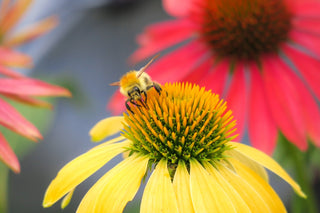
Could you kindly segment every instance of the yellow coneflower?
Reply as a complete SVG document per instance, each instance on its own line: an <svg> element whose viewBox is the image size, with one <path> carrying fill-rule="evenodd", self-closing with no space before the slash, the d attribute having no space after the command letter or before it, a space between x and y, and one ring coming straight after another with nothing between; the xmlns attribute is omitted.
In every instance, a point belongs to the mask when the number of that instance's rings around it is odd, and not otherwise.
<svg viewBox="0 0 320 213"><path fill-rule="evenodd" d="M162 85L162 91L160 95L152 89L148 93L147 107L132 107L133 113L129 112L123 116L107 118L96 124L90 132L93 140L98 141L104 138L122 130L122 136L108 141L94 148L70 162L61 170L49 186L44 197L43 206L48 207L52 205L65 195L67 195L63 202L64 206L68 203L76 187L115 156L121 153L128 153L127 157L103 176L87 193L78 207L77 212L122 212L128 202L132 200L140 186L142 178L146 176L148 169L155 168L146 184L141 203L140 212L152 213L157 212L229 212L286 212L284 205L276 193L268 183L268 178L265 168L273 172L289 183L300 196L305 197L299 186L294 181L274 160L262 152L246 145L230 141L235 138L234 132L236 123L233 119L232 112L227 110L226 102L220 100L219 96L196 85L175 83Z"/></svg>

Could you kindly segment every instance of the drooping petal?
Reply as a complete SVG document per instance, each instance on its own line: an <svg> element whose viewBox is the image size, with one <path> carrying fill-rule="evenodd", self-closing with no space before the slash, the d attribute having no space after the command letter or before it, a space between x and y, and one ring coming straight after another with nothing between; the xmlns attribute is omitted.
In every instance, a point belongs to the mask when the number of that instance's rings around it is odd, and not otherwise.
<svg viewBox="0 0 320 213"><path fill-rule="evenodd" d="M269 181L268 174L263 166L262 166L258 163L252 160L239 152L236 152L231 149L231 150L224 151L226 155L231 157L246 165L248 167L255 172L263 179L267 182Z"/></svg>
<svg viewBox="0 0 320 213"><path fill-rule="evenodd" d="M111 144L102 144L92 149L76 158L63 167L59 172L54 180L50 184L45 194L43 202L43 207L49 207L52 205L64 195L72 190L78 185L90 176L110 160L120 153L124 151L124 147L130 143L128 142L121 142L123 143Z"/></svg>
<svg viewBox="0 0 320 213"><path fill-rule="evenodd" d="M8 76L6 77L17 78L21 78L25 77L23 75L8 68L2 65L1 64L0 62L0 74L3 75ZM0 51L1 53L1 49Z"/></svg>
<svg viewBox="0 0 320 213"><path fill-rule="evenodd" d="M37 107L41 107L51 109L54 107L51 104L45 101L40 100L27 96L17 95L5 94L1 94L4 96L15 101L32 106Z"/></svg>
<svg viewBox="0 0 320 213"><path fill-rule="evenodd" d="M212 69L208 75L204 76L202 80L199 82L205 85L207 89L211 89L213 93L220 94L222 95L225 88L226 82L230 68L230 61L226 59L222 61L221 61L215 66Z"/></svg>
<svg viewBox="0 0 320 213"><path fill-rule="evenodd" d="M308 84L315 93L318 99L320 99L320 86L319 88L320 80L319 69L320 65L320 61L304 53L303 53L288 45L284 45L281 49L290 58L292 62L298 69L307 82Z"/></svg>
<svg viewBox="0 0 320 213"><path fill-rule="evenodd" d="M319 1L315 0L306 0L308 1L298 0L293 1L291 0L285 0L288 2L287 6L289 7L291 12L293 13L294 17L301 18L307 18L307 17L311 18L320 17L319 10L320 12L320 5Z"/></svg>
<svg viewBox="0 0 320 213"><path fill-rule="evenodd" d="M192 7L193 0L175 1L177 0L163 0L163 6L167 13L173 16L180 17L182 17L188 14L188 13Z"/></svg>
<svg viewBox="0 0 320 213"><path fill-rule="evenodd" d="M131 57L130 56L130 61L135 62L139 61L145 58L156 54L162 50L166 48L179 43L189 38L194 30L194 28L191 22L187 20L182 19L180 20L172 20L164 22L153 24L147 27L142 34L137 37L137 41L141 47L133 53Z"/></svg>
<svg viewBox="0 0 320 213"><path fill-rule="evenodd" d="M139 188L142 179L146 172L149 159L145 156L139 156L135 154L124 160L104 175L89 191L83 199L81 203L78 208L77 213L85 213L89 212L96 213L104 212L117 213L121 213L128 202L132 200Z"/></svg>
<svg viewBox="0 0 320 213"><path fill-rule="evenodd" d="M57 17L49 17L38 22L24 30L24 31L17 33L17 35L11 36L4 39L3 44L7 47L15 47L22 44L29 42L48 32L54 28L58 23L58 21Z"/></svg>
<svg viewBox="0 0 320 213"><path fill-rule="evenodd" d="M112 116L114 117L109 117L104 119L100 121L90 130L89 135L91 136L91 140L95 142L100 141L105 138L109 136L113 135L121 131L122 128L123 130L123 124L125 121L123 116Z"/></svg>
<svg viewBox="0 0 320 213"><path fill-rule="evenodd" d="M0 65L5 66L15 67L24 68L28 68L32 66L32 60L30 56L26 55L10 49L6 48L0 47Z"/></svg>
<svg viewBox="0 0 320 213"><path fill-rule="evenodd" d="M200 43L201 42L193 41L173 51L164 56L157 61L157 63L152 64L147 70L148 74L156 81L160 83L180 81L186 76L193 71L193 67L200 63L201 58L207 53L207 47Z"/></svg>
<svg viewBox="0 0 320 213"><path fill-rule="evenodd" d="M192 204L191 194L190 187L190 176L188 172L185 164L184 161L179 161L176 171L174 176L173 185L176 195L176 196L179 212L188 213L195 213L194 208Z"/></svg>
<svg viewBox="0 0 320 213"><path fill-rule="evenodd" d="M320 36L320 31L318 27L316 26L319 26L320 22L319 18L317 19L293 19L292 21L293 27L295 30L309 33L314 34Z"/></svg>
<svg viewBox="0 0 320 213"><path fill-rule="evenodd" d="M205 161L204 165L207 171L212 175L215 180L221 187L226 193L232 202L236 210L236 212L250 212L250 210L247 204L246 203L239 194L224 178L218 171L218 170L213 167L210 163L206 162Z"/></svg>
<svg viewBox="0 0 320 213"><path fill-rule="evenodd" d="M263 60L262 75L265 90L268 103L275 122L278 127L288 140L295 144L299 148L302 150L307 150L306 130L306 126L302 124L304 124L303 112L304 104L301 99L298 92L296 87L291 79L290 74L292 71L280 58L276 57L270 58L266 56Z"/></svg>
<svg viewBox="0 0 320 213"><path fill-rule="evenodd" d="M75 189L74 189L69 192L67 194L63 199L61 203L61 209L63 209L67 206L68 206L70 202L73 195Z"/></svg>
<svg viewBox="0 0 320 213"><path fill-rule="evenodd" d="M158 164L153 172L150 177L145 188L142 199L141 203L140 212L143 213L177 213L179 212L174 190L169 173L167 167L167 160L162 159Z"/></svg>
<svg viewBox="0 0 320 213"><path fill-rule="evenodd" d="M320 37L318 36L302 32L296 31L297 30L292 30L289 35L290 39L292 39L294 43L296 43L306 49L307 49L318 56L319 58L320 56Z"/></svg>
<svg viewBox="0 0 320 213"><path fill-rule="evenodd" d="M113 95L109 101L107 105L107 110L109 110L111 111L113 115L117 115L121 113L122 112L124 112L125 108L125 97L121 94L119 90L117 90Z"/></svg>
<svg viewBox="0 0 320 213"><path fill-rule="evenodd" d="M14 2L14 3L3 17L0 24L0 33L7 32L13 28L20 19L25 12L28 8L32 2L32 0L21 0Z"/></svg>
<svg viewBox="0 0 320 213"><path fill-rule="evenodd" d="M302 192L300 187L286 172L279 164L270 157L264 153L258 150L246 145L240 143L232 142L227 142L236 149L233 150L241 153L252 160L255 161L271 171L279 176L292 186L296 193L302 197L306 197L304 193Z"/></svg>
<svg viewBox="0 0 320 213"><path fill-rule="evenodd" d="M254 184L252 186L250 180L247 180L243 178L226 167L222 164L216 162L216 166L218 170L223 177L238 193L245 202L249 208L252 212L267 212L272 213L269 206L264 199L265 193L265 191L256 189Z"/></svg>
<svg viewBox="0 0 320 213"><path fill-rule="evenodd" d="M228 107L228 108L232 109L233 114L235 119L237 122L237 129L236 133L241 137L244 131L245 123L247 114L248 96L248 92L246 87L246 83L244 65L242 62L240 62L236 64L234 72L232 74L232 79L230 85L229 91L227 92L226 99Z"/></svg>
<svg viewBox="0 0 320 213"><path fill-rule="evenodd" d="M12 94L17 95L38 96L65 96L70 97L71 93L66 89L59 86L54 85L46 83L46 82L35 79L27 78L18 79L14 79L2 78L4 79L0 79L0 93Z"/></svg>
<svg viewBox="0 0 320 213"><path fill-rule="evenodd" d="M245 165L239 162L234 159L232 159L229 161L235 169L237 174L240 180L241 178L251 186L259 195L263 201L263 202L267 204L268 208L272 212L281 212L286 213L286 210L284 205L281 200L277 194L270 185L252 170ZM256 211L259 212L261 211Z"/></svg>
<svg viewBox="0 0 320 213"><path fill-rule="evenodd" d="M2 99L0 97L0 124L7 128L32 140L35 141L38 139L42 138L41 134L35 126L27 120L16 110L10 105Z"/></svg>
<svg viewBox="0 0 320 213"><path fill-rule="evenodd" d="M269 108L267 103L266 96L263 86L263 82L260 74L258 69L255 64L250 65L251 82L250 95L249 99L248 128L249 136L251 144L256 148L265 152L268 154L272 154L276 145L277 135L277 130Z"/></svg>
<svg viewBox="0 0 320 213"><path fill-rule="evenodd" d="M17 157L4 137L0 132L0 160L10 168L16 173L19 173L20 171L20 165Z"/></svg>
<svg viewBox="0 0 320 213"><path fill-rule="evenodd" d="M197 160L192 159L190 162L190 171L191 191L191 195L195 211L198 212L213 212L222 213L229 212L227 213L237 212L230 198L223 189L218 183L215 178L210 175L202 166Z"/></svg>

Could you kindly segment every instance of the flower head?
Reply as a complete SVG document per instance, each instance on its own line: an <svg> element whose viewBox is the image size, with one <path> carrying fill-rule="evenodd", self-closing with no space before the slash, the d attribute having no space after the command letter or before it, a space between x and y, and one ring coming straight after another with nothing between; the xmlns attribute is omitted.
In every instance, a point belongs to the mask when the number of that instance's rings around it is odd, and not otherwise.
<svg viewBox="0 0 320 213"><path fill-rule="evenodd" d="M148 91L147 107L132 107L133 114L130 110L122 116L108 118L101 121L89 132L95 141L100 140L123 129L122 136L110 140L94 148L70 162L61 170L49 186L44 197L43 206L48 208L68 193L66 200L70 200L70 195L78 185L114 157L121 153L129 154L126 158L103 176L88 192L80 203L77 212L122 212L127 203L132 200L139 188L142 178L146 176L148 169L154 168L148 181L142 197L140 212L248 212L252 211L263 212L286 212L285 208L280 199L268 183L268 177L264 167L277 174L291 185L300 196L305 196L300 188L280 166L268 156L260 151L245 145L231 141L234 137L235 123L231 111L227 110L226 101L220 100L219 96L196 85L175 83L163 85L160 96L154 89Z"/></svg>
<svg viewBox="0 0 320 213"><path fill-rule="evenodd" d="M248 127L248 135L253 146L271 154L275 147L278 131L282 132L286 138L302 150L307 150L307 139L320 146L320 112L315 98L320 99L318 67L320 66L320 34L318 26L320 22L320 2L315 0L221 0L187 0L182 3L176 0L163 0L166 11L176 19L149 25L137 40L141 47L132 55L131 60L135 62L139 61L171 46L179 44L179 46L158 60L148 69L148 73L152 78L160 83L171 81L182 81L195 82L224 96L233 110L238 123L238 134L242 135L246 126ZM112 99L108 106L111 110L117 113L123 109L121 96L118 92Z"/></svg>
<svg viewBox="0 0 320 213"><path fill-rule="evenodd" d="M0 93L0 125L1 125L31 140L36 141L42 138L41 134L35 126L27 120L13 107L7 101L7 99L34 106L51 108L50 104L44 101L36 99L37 96L70 96L70 92L63 88L46 83L42 81L27 77L13 70L14 67L25 68L30 68L32 65L32 59L27 55L16 51L14 48L20 45L30 41L52 29L57 24L57 20L54 16L41 21L19 33L15 35L12 31L14 27L32 2L31 0L16 0L18 1L2 0L0 7ZM18 160L14 153L10 147L4 136L0 132L0 160L6 164L15 172L19 172L20 168Z"/></svg>

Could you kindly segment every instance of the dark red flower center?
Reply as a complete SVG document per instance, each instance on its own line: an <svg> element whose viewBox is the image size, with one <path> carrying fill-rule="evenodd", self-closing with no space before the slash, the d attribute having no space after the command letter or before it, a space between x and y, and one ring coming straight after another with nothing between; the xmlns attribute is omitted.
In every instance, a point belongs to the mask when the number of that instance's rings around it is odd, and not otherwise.
<svg viewBox="0 0 320 213"><path fill-rule="evenodd" d="M271 53L277 51L280 43L287 40L289 31L291 28L291 14L288 10L287 6L284 1L280 0L206 0L204 5L201 6L202 15L201 22L202 22L200 34L205 41L211 46L215 53L223 57L231 57L236 59L255 60L259 60L260 56L265 53Z"/></svg>

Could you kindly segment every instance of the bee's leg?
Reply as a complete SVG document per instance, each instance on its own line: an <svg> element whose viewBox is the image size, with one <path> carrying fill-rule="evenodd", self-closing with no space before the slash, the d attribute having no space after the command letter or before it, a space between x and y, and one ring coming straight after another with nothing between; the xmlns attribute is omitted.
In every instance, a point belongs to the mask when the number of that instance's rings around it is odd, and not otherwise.
<svg viewBox="0 0 320 213"><path fill-rule="evenodd" d="M125 103L125 105L128 111L129 110L133 115L134 113L131 109L128 103L128 102L132 103L132 100L131 99L127 99Z"/></svg>
<svg viewBox="0 0 320 213"><path fill-rule="evenodd" d="M139 107L141 107L141 105L136 102L132 99L129 99L130 103L131 103L136 106Z"/></svg>
<svg viewBox="0 0 320 213"><path fill-rule="evenodd" d="M153 86L158 93L160 96L160 94L162 90L161 86L157 83L153 82Z"/></svg>
<svg viewBox="0 0 320 213"><path fill-rule="evenodd" d="M144 91L140 92L143 93L145 95L145 99L144 102L147 103L147 93Z"/></svg>

